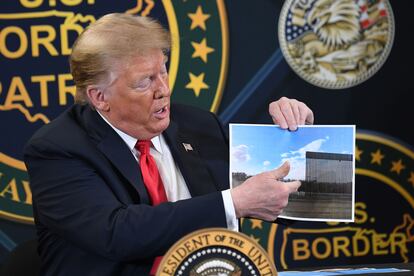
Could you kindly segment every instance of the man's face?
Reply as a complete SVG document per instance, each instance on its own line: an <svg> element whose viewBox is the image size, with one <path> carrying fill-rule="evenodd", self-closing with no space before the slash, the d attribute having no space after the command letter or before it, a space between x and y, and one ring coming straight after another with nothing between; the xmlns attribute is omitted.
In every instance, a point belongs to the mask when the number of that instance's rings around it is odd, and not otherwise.
<svg viewBox="0 0 414 276"><path fill-rule="evenodd" d="M102 113L115 127L132 136L138 139L150 139L160 134L168 127L170 120L170 91L168 83L168 73L166 67L166 58L161 50L151 50L146 55L133 57L126 65L120 67L119 73L117 78L109 87L105 89L104 96L108 106L107 110Z"/></svg>

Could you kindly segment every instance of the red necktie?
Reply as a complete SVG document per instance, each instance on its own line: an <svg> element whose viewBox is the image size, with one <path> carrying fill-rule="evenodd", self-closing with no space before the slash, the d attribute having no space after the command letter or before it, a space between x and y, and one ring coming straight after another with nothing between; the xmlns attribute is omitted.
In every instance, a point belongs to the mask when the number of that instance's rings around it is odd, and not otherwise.
<svg viewBox="0 0 414 276"><path fill-rule="evenodd" d="M145 185L151 200L152 205L155 206L163 202L167 202L168 201L160 175L155 161L150 153L150 149L151 141L146 140L138 141L135 147L140 153L139 163L143 179Z"/></svg>
<svg viewBox="0 0 414 276"><path fill-rule="evenodd" d="M167 202L168 201L162 180L159 173L156 163L150 153L150 149L151 141L146 140L138 141L135 147L140 153L139 163L143 179L145 185L151 200L152 205L155 206L163 202ZM155 275L158 267L163 257L161 256L155 258L153 265L151 269L150 275Z"/></svg>

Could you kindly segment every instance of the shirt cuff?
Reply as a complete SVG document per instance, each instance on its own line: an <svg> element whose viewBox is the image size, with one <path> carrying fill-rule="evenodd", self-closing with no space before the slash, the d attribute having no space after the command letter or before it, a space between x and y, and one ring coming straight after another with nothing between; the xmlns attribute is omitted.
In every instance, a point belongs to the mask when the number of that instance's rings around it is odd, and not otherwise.
<svg viewBox="0 0 414 276"><path fill-rule="evenodd" d="M227 190L223 191L222 192L222 196L224 204L225 211L227 224L227 229L235 231L239 231L239 227L232 198L231 196L230 189Z"/></svg>

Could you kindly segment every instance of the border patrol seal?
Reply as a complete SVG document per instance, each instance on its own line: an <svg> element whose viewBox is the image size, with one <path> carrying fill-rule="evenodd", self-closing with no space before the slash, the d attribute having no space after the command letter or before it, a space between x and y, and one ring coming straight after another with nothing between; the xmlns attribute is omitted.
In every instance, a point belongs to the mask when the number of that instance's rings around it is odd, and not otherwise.
<svg viewBox="0 0 414 276"><path fill-rule="evenodd" d="M27 172L22 159L22 147L36 129L48 123L71 104L76 90L72 82L72 77L67 71L67 57L70 53L73 40L91 23L108 12L123 12L136 15L155 17L168 27L172 36L173 46L171 50L169 62L169 80L173 102L181 102L215 112L219 107L227 74L229 42L226 10L224 0L208 1L173 1L169 0L157 1L149 0L119 1L109 6L97 1L16 1L12 3L0 4L0 23L1 27L0 44L1 68L13 68L2 72L0 79L0 116L3 128L7 130L7 134L0 144L0 218L33 225L32 198ZM53 64L53 66L40 66L43 64Z"/></svg>
<svg viewBox="0 0 414 276"><path fill-rule="evenodd" d="M244 234L228 230L224 228L209 228L197 231L187 235L175 243L165 255L157 271L157 276L178 275L202 276L215 275L226 276L255 275L270 276L277 275L276 269L273 262L269 257L264 249L253 239Z"/></svg>
<svg viewBox="0 0 414 276"><path fill-rule="evenodd" d="M291 68L302 78L310 83L323 88L334 89L341 89L351 87L364 82L372 76L381 68L389 54L393 44L395 27L391 6L388 0L287 0L282 9L279 19L279 26L278 33L281 50Z"/></svg>
<svg viewBox="0 0 414 276"><path fill-rule="evenodd" d="M264 247L279 269L286 269L302 267L310 267L323 261L327 265L346 265L352 263L356 264L406 262L414 261L414 147L393 137L377 132L365 130L358 130L356 134L355 160L356 164L356 177L355 222L351 224L331 222L326 224L298 223L288 227L284 227L253 219L243 219L242 224L243 232L256 239Z"/></svg>

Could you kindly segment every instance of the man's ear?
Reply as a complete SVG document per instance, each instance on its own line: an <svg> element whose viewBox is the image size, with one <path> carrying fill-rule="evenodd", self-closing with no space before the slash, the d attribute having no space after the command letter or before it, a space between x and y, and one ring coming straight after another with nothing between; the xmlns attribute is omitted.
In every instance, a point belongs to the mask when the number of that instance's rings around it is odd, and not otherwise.
<svg viewBox="0 0 414 276"><path fill-rule="evenodd" d="M87 95L90 101L90 102L97 110L105 112L109 111L109 104L106 99L104 92L101 88L98 87L93 85L89 85L86 90Z"/></svg>

